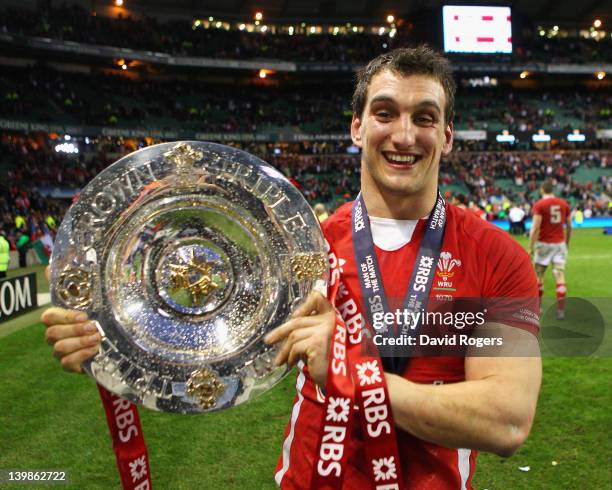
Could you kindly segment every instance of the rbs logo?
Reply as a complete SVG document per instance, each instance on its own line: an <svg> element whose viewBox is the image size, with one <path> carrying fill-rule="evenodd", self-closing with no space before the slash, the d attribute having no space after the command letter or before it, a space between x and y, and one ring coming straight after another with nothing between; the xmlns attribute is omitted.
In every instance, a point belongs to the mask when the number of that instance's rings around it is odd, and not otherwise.
<svg viewBox="0 0 612 490"><path fill-rule="evenodd" d="M138 430L134 422L135 422L134 413L131 407L131 403L127 400L118 397L113 400L115 422L118 428L119 437L122 443L126 443L134 436L138 436Z"/></svg>

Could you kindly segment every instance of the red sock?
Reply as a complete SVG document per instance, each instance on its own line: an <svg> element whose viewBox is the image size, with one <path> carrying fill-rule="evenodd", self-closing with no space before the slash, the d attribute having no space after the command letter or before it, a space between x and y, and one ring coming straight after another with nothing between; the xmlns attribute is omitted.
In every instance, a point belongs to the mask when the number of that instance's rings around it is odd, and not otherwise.
<svg viewBox="0 0 612 490"><path fill-rule="evenodd" d="M538 285L539 303L540 308L542 304L542 298L544 289L544 285L543 282L539 281L538 280Z"/></svg>
<svg viewBox="0 0 612 490"><path fill-rule="evenodd" d="M567 290L566 287L565 283L560 283L560 282L556 284L556 287L557 310L562 311L564 310L565 306L565 299Z"/></svg>

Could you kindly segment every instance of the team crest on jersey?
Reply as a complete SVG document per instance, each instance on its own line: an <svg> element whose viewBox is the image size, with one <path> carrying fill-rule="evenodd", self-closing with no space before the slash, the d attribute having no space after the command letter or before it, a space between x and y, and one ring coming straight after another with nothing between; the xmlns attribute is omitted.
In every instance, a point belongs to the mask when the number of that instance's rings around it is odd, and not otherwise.
<svg viewBox="0 0 612 490"><path fill-rule="evenodd" d="M456 289L453 284L453 280L456 280L456 275L460 270L462 263L460 259L454 258L450 252L446 251L442 251L438 261L436 273L437 279L433 289L439 291L443 291L454 292ZM440 295L443 296L444 292Z"/></svg>

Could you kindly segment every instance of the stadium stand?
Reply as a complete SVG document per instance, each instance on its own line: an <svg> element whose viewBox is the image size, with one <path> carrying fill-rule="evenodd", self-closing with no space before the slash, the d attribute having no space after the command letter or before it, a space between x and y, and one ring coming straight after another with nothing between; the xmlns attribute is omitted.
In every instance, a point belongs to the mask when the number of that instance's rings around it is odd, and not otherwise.
<svg viewBox="0 0 612 490"><path fill-rule="evenodd" d="M353 32L342 25L342 31L348 31L341 41L333 34L312 35L298 32L290 34L272 26L264 31L250 32L239 30L240 23L216 22L205 20L169 20L161 21L151 17L137 19L127 15L114 19L92 14L80 5L65 5L46 9L42 13L22 8L6 8L0 16L0 30L12 34L50 38L89 44L98 44L191 56L237 59L276 59L294 61L320 61L365 62L382 51L420 40L413 34L411 24L400 25L393 36L385 35L383 41L380 34L361 31ZM608 37L601 40L582 36L577 28L562 33L570 37L539 35L536 29L526 29L521 46L510 56L500 56L500 60L520 60L554 62L568 62L609 61L612 51L612 40ZM458 61L475 60L472 55L454 55Z"/></svg>
<svg viewBox="0 0 612 490"><path fill-rule="evenodd" d="M15 218L22 217L31 233L54 233L46 219L59 223L73 196L102 169L130 151L162 141L182 139L203 139L231 144L255 154L282 170L312 203L324 202L330 210L353 198L359 186L359 155L347 134L352 114L350 103L353 75L359 64L381 52L423 40L423 33L414 23L401 21L381 27L375 22L338 23L331 20L314 25L294 21L270 22L265 26L235 16L223 21L206 16L132 16L128 10L112 17L95 14L77 3L52 6L42 1L34 11L26 6L9 6L0 11L0 59L5 68L0 75L0 171L5 185L0 186L2 220L13 243L16 237ZM543 179L554 178L559 193L592 216L608 215L612 190L611 163L612 93L605 73L594 78L589 62L611 62L611 35L567 21L560 27L523 21L513 54L449 54L457 66L456 136L455 151L442 163L441 188L448 198L460 194L487 211L488 219L503 218L511 202L529 208ZM552 64L568 63L568 73L561 78L547 72ZM531 140L534 133L551 134L550 142L536 143ZM516 135L515 143L499 142L498 135ZM586 136L583 142L568 141L570 132ZM274 66L262 74L257 67ZM175 55L171 64L160 62Z"/></svg>
<svg viewBox="0 0 612 490"><path fill-rule="evenodd" d="M100 73L85 74L62 72L43 65L30 68L16 68L0 76L0 91L3 95L0 108L6 117L37 122L125 127L172 128L180 124L182 128L208 132L224 131L231 132L282 131L292 129L308 133L345 131L350 121L350 84L336 83L333 92L322 93L320 86L310 84L274 86L248 85L238 86L228 95L226 86L202 80L183 79L157 80L148 78L132 79L123 76ZM588 131L612 127L612 94L604 90L582 93L577 90L518 90L508 86L491 89L460 87L457 99L456 129L481 129L495 131L571 130L578 128Z"/></svg>

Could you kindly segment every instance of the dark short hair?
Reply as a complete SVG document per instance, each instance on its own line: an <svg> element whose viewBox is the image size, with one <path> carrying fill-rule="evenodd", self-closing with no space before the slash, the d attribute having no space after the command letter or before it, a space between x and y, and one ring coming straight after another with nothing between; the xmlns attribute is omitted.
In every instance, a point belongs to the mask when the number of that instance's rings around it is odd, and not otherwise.
<svg viewBox="0 0 612 490"><path fill-rule="evenodd" d="M456 197L457 202L458 202L463 205L467 205L468 203L467 197L463 194L459 193Z"/></svg>
<svg viewBox="0 0 612 490"><path fill-rule="evenodd" d="M542 191L547 194L551 194L553 191L553 185L552 181L548 180L547 180L543 182L541 186Z"/></svg>
<svg viewBox="0 0 612 490"><path fill-rule="evenodd" d="M425 75L437 80L443 87L446 98L446 104L444 110L445 124L450 124L454 118L454 108L456 85L452 73L450 62L443 56L426 45L410 48L398 48L378 56L372 60L363 68L358 71L352 99L353 113L361 117L365 108L368 88L375 75L384 70L390 70L404 76L417 75Z"/></svg>

